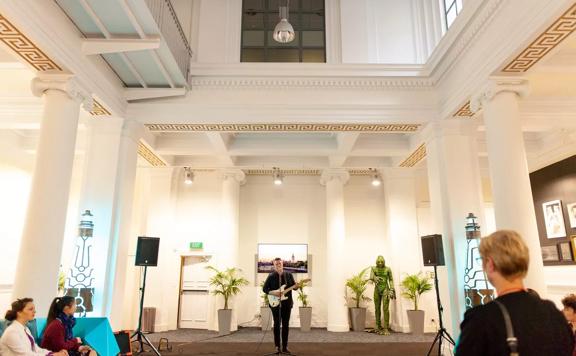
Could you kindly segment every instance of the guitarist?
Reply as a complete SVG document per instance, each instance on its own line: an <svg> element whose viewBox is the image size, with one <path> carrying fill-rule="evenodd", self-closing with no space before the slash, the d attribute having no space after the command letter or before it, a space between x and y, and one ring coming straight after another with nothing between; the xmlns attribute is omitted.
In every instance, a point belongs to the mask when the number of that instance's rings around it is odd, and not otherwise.
<svg viewBox="0 0 576 356"><path fill-rule="evenodd" d="M291 310L293 306L292 291L288 291L285 295L287 299L280 302L280 305L275 307L270 306L272 312L274 323L274 340L278 355L279 353L291 354L287 347L288 343L289 325ZM269 274L263 286L263 293L270 294L281 298L280 286L285 285L285 289L293 286L296 284L291 273L284 271L282 258L275 258L273 262L274 267L274 271ZM280 348L280 323L282 326L282 348ZM294 290L298 289L297 285Z"/></svg>

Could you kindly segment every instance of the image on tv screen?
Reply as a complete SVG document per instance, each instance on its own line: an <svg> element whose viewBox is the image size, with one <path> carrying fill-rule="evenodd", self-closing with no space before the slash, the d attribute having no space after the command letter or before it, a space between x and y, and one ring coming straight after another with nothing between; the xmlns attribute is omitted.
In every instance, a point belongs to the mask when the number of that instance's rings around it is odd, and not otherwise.
<svg viewBox="0 0 576 356"><path fill-rule="evenodd" d="M258 244L258 273L269 273L273 271L273 260L278 257L282 259L284 263L284 267L285 271L293 273L308 273L308 244Z"/></svg>

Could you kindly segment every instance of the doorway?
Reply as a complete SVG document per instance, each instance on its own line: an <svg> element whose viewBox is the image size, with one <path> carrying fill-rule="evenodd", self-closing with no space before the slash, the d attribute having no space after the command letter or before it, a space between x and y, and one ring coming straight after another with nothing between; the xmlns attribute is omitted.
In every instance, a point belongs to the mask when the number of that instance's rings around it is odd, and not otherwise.
<svg viewBox="0 0 576 356"><path fill-rule="evenodd" d="M208 312L209 288L209 271L205 268L208 264L207 259L203 256L181 256L181 272L178 327L181 328L208 329L208 324L207 320Z"/></svg>

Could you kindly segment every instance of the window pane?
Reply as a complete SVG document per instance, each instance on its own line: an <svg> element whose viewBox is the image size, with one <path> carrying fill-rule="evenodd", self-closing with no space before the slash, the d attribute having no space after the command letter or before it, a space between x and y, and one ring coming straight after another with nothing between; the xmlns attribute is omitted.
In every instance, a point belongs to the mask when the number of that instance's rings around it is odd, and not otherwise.
<svg viewBox="0 0 576 356"><path fill-rule="evenodd" d="M244 10L249 9L263 9L264 4L264 0L244 0Z"/></svg>
<svg viewBox="0 0 576 356"><path fill-rule="evenodd" d="M260 47L264 46L264 31L243 31L243 36L242 41L243 46L250 47L255 47L259 46Z"/></svg>
<svg viewBox="0 0 576 356"><path fill-rule="evenodd" d="M280 20L277 13L270 13L268 14L267 23L267 29L273 30ZM295 15L289 15L288 19L289 23L293 26L294 29L298 29L301 27L299 19L301 17L297 14L293 14Z"/></svg>
<svg viewBox="0 0 576 356"><path fill-rule="evenodd" d="M324 63L325 61L325 50L323 49L306 49L302 50L303 62L313 62Z"/></svg>
<svg viewBox="0 0 576 356"><path fill-rule="evenodd" d="M243 29L264 29L264 18L263 13L250 12L250 11L246 12L246 10L243 15Z"/></svg>
<svg viewBox="0 0 576 356"><path fill-rule="evenodd" d="M324 16L316 14L302 14L302 18L301 27L297 28L300 30L323 30L324 28Z"/></svg>
<svg viewBox="0 0 576 356"><path fill-rule="evenodd" d="M454 21L457 16L456 8L454 7L452 7L448 13L447 12L446 16L447 25L449 28Z"/></svg>
<svg viewBox="0 0 576 356"><path fill-rule="evenodd" d="M303 47L323 47L324 45L324 32L322 31L302 31L302 36L303 44L302 42Z"/></svg>
<svg viewBox="0 0 576 356"><path fill-rule="evenodd" d="M285 47L291 48L298 47L299 45L299 33L297 30L295 33L295 38L292 42L288 43L282 43L276 42L273 38L273 31L269 31L267 32L268 42L268 46L271 47L282 47L287 48Z"/></svg>
<svg viewBox="0 0 576 356"><path fill-rule="evenodd" d="M264 62L264 49L242 49L241 63L242 62Z"/></svg>
<svg viewBox="0 0 576 356"><path fill-rule="evenodd" d="M302 1L302 11L309 12L324 11L324 0L306 0Z"/></svg>
<svg viewBox="0 0 576 356"><path fill-rule="evenodd" d="M273 49L268 49L267 58L267 62L300 62L299 55L299 50L297 49L275 48Z"/></svg>

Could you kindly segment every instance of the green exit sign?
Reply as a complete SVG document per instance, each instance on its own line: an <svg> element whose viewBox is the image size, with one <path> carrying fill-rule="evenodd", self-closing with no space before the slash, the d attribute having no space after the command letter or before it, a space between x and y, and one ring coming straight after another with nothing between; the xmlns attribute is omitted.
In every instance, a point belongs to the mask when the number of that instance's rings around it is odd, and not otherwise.
<svg viewBox="0 0 576 356"><path fill-rule="evenodd" d="M190 242L190 249L193 250L203 249L203 242Z"/></svg>

